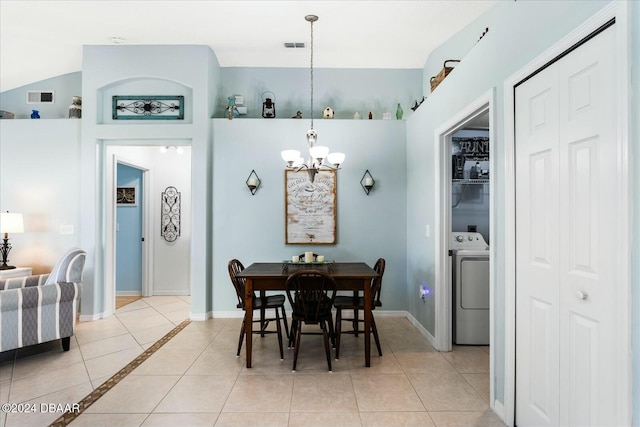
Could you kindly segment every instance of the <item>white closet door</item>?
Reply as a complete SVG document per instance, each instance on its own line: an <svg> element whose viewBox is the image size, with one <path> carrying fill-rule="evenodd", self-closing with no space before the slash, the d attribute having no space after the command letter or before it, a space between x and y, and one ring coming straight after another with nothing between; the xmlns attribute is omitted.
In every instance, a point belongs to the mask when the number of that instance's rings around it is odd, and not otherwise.
<svg viewBox="0 0 640 427"><path fill-rule="evenodd" d="M617 425L621 395L615 383L616 347L621 340L620 324L615 305L617 292L616 261L621 254L616 242L619 175L617 170L616 95L612 77L615 64L615 30L609 28L518 87L516 91L516 295L516 422L518 426L559 425L566 426Z"/></svg>

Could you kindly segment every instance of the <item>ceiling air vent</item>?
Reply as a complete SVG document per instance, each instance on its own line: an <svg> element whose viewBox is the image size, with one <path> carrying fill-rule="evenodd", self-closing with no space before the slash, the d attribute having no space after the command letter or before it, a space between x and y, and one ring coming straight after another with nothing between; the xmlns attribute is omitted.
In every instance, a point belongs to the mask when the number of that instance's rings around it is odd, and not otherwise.
<svg viewBox="0 0 640 427"><path fill-rule="evenodd" d="M50 104L54 103L54 91L27 91L27 104Z"/></svg>
<svg viewBox="0 0 640 427"><path fill-rule="evenodd" d="M305 43L303 42L285 42L284 44L285 48L303 48L305 47Z"/></svg>

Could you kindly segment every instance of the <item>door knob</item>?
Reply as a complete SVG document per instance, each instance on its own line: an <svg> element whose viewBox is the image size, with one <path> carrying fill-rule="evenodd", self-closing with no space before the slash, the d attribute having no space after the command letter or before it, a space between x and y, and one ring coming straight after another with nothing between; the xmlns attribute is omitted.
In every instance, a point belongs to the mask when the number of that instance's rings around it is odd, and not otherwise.
<svg viewBox="0 0 640 427"><path fill-rule="evenodd" d="M588 298L588 293L584 291L579 290L575 292L577 293L576 294L577 298L583 300L587 300Z"/></svg>

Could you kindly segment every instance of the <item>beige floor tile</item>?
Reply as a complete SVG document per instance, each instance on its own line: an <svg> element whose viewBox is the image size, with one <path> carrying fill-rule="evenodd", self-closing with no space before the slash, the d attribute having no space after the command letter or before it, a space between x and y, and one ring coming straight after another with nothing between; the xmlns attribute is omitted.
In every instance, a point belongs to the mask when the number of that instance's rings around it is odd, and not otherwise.
<svg viewBox="0 0 640 427"><path fill-rule="evenodd" d="M129 413L151 413L153 410L180 378L179 376L130 376L126 377L92 405L84 412L89 413L118 413L122 414Z"/></svg>
<svg viewBox="0 0 640 427"><path fill-rule="evenodd" d="M84 412L69 425L72 427L134 427L141 426L148 414L92 414Z"/></svg>
<svg viewBox="0 0 640 427"><path fill-rule="evenodd" d="M142 423L141 427L209 427L213 426L219 414L216 412L214 413L190 413L166 414L158 413L149 415L147 419Z"/></svg>
<svg viewBox="0 0 640 427"><path fill-rule="evenodd" d="M293 386L293 374L281 375L266 375L243 375L239 376L223 408L222 412L289 412ZM246 403L251 401L251 405Z"/></svg>
<svg viewBox="0 0 640 427"><path fill-rule="evenodd" d="M316 412L311 413L295 412L291 412L288 427L325 427L329 426L334 427L361 427L360 417L358 412L324 412L320 413Z"/></svg>
<svg viewBox="0 0 640 427"><path fill-rule="evenodd" d="M456 346L455 351L449 352L443 352L442 354L455 368L459 373L490 373L489 363L490 355L479 347L461 346Z"/></svg>
<svg viewBox="0 0 640 427"><path fill-rule="evenodd" d="M424 411L425 409L409 381L404 374L379 374L375 375L366 375L353 377L352 379L359 410L362 411Z"/></svg>
<svg viewBox="0 0 640 427"><path fill-rule="evenodd" d="M124 324L126 320L139 319L155 316L159 314L159 312L151 306L149 306L136 310L132 310L119 313L115 316Z"/></svg>
<svg viewBox="0 0 640 427"><path fill-rule="evenodd" d="M8 361L0 364L0 382L10 381L13 376L14 362L12 359L12 361Z"/></svg>
<svg viewBox="0 0 640 427"><path fill-rule="evenodd" d="M153 327L136 331L132 331L131 334L136 341L141 345L147 345L147 347L153 344L163 337L168 333L175 328L175 325L167 320L168 321L158 326Z"/></svg>
<svg viewBox="0 0 640 427"><path fill-rule="evenodd" d="M84 361L83 360L79 347L73 348L66 352L56 346L54 350L27 357L16 359L13 372L13 381L29 376L38 375L44 372Z"/></svg>
<svg viewBox="0 0 640 427"><path fill-rule="evenodd" d="M177 413L182 412L192 413L199 412L220 412L237 378L235 375L217 375L213 376L185 376L181 378L167 395L153 411L159 413L168 412L173 412Z"/></svg>
<svg viewBox="0 0 640 427"><path fill-rule="evenodd" d="M189 318L189 311L187 310L176 310L178 311L174 311L162 313L165 318L166 318L175 325L178 325Z"/></svg>
<svg viewBox="0 0 640 427"><path fill-rule="evenodd" d="M213 334L203 331L181 331L181 332L164 345L163 348L184 349L199 349L203 350L213 341Z"/></svg>
<svg viewBox="0 0 640 427"><path fill-rule="evenodd" d="M402 368L403 372L408 375L416 373L427 373L450 372L454 373L457 372L451 363L439 352L396 352L394 354Z"/></svg>
<svg viewBox="0 0 640 427"><path fill-rule="evenodd" d="M349 367L349 371L352 376L378 374L402 374L403 372L402 368L394 354L389 352L380 357L372 355L370 361L370 367L365 367L364 353L350 354L347 359Z"/></svg>
<svg viewBox="0 0 640 427"><path fill-rule="evenodd" d="M142 298L149 306L154 307L158 307L163 305L170 304L178 302L184 302L178 296L165 295L155 296L148 297Z"/></svg>
<svg viewBox="0 0 640 427"><path fill-rule="evenodd" d="M8 414L7 419L7 427L12 426L36 426L47 425L54 421L62 415L64 411L60 410L65 407L54 406L52 407L48 404L59 405L63 405L72 404L78 402L92 391L91 384L87 382L62 389L53 393L27 401L26 403L33 406L34 412L26 413L16 413Z"/></svg>
<svg viewBox="0 0 640 427"><path fill-rule="evenodd" d="M489 374L461 374L472 386L481 396L487 403L490 403L490 381Z"/></svg>
<svg viewBox="0 0 640 427"><path fill-rule="evenodd" d="M187 314L187 319L190 308L190 304L176 298L174 301L163 304L153 306L154 309L163 314L176 311L180 311Z"/></svg>
<svg viewBox="0 0 640 427"><path fill-rule="evenodd" d="M429 412L437 427L504 427L505 425L494 412L489 409L482 411L448 412Z"/></svg>
<svg viewBox="0 0 640 427"><path fill-rule="evenodd" d="M140 348L139 345L133 337L129 333L121 335L87 343L82 346L81 350L84 360L88 360L127 349L134 348Z"/></svg>
<svg viewBox="0 0 640 427"><path fill-rule="evenodd" d="M89 378L84 363L80 362L65 366L59 367L53 370L43 372L36 376L30 376L12 381L9 399L10 402L18 403L44 396L73 386L85 383L89 383Z"/></svg>
<svg viewBox="0 0 640 427"><path fill-rule="evenodd" d="M189 368L186 373L188 375L238 375L245 367L245 359L242 357L236 357L234 353L230 351L225 352L207 351L203 351Z"/></svg>
<svg viewBox="0 0 640 427"><path fill-rule="evenodd" d="M168 319L154 310L155 314L150 316L125 318L122 319L122 322L129 332L134 332L143 330L163 325L173 325Z"/></svg>
<svg viewBox="0 0 640 427"><path fill-rule="evenodd" d="M119 319L115 315L108 318L93 322L78 322L76 325L76 331L75 335L77 340L80 345L90 342L128 333L127 330Z"/></svg>
<svg viewBox="0 0 640 427"><path fill-rule="evenodd" d="M427 411L462 411L485 410L489 407L486 402L470 384L459 373L439 373L435 374L415 374L410 377L411 382L423 403Z"/></svg>
<svg viewBox="0 0 640 427"><path fill-rule="evenodd" d="M133 360L143 352L142 347L138 348L131 348L114 353L88 360L85 363L89 376L92 379L113 375Z"/></svg>
<svg viewBox="0 0 640 427"><path fill-rule="evenodd" d="M142 364L133 371L130 375L183 375L191 365L198 357L202 351L198 349L174 349L162 347L153 354Z"/></svg>
<svg viewBox="0 0 640 427"><path fill-rule="evenodd" d="M120 308L116 310L116 315L117 315L128 312L133 311L149 308L150 307L143 299L139 299Z"/></svg>
<svg viewBox="0 0 640 427"><path fill-rule="evenodd" d="M220 414L215 424L215 427L254 427L258 426L263 427L288 427L289 423L289 412L273 413L232 413L228 412Z"/></svg>
<svg viewBox="0 0 640 427"><path fill-rule="evenodd" d="M435 426L429 414L426 412L360 412L363 427L431 427Z"/></svg>
<svg viewBox="0 0 640 427"><path fill-rule="evenodd" d="M358 408L356 402L352 381L350 375L318 374L297 374L294 376L293 393L291 403L291 412L322 412L326 411L335 412L357 412Z"/></svg>

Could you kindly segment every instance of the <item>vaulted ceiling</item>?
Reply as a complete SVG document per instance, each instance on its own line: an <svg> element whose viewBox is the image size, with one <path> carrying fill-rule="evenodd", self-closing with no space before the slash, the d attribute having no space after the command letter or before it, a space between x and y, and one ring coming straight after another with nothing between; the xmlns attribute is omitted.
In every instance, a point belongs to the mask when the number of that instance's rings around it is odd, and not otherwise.
<svg viewBox="0 0 640 427"><path fill-rule="evenodd" d="M147 0L125 1L28 1L0 0L0 92L59 75L82 70L82 45L113 45L115 37L123 45L170 44L207 45L213 48L222 67L309 67L310 24L303 17L309 14L319 15L319 19L314 25L314 67L323 68L422 68L430 52L495 4L497 0L353 1L214 1L161 1ZM285 49L284 42L305 42L307 49Z"/></svg>

